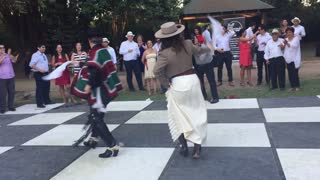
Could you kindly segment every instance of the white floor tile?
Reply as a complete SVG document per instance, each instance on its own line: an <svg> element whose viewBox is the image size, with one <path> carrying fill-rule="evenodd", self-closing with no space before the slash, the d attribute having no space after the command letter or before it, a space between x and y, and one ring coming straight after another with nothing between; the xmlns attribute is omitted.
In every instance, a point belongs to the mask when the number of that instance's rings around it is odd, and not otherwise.
<svg viewBox="0 0 320 180"><path fill-rule="evenodd" d="M48 125L61 124L82 114L84 114L84 112L74 112L70 113L48 113L38 114L10 124L11 125Z"/></svg>
<svg viewBox="0 0 320 180"><path fill-rule="evenodd" d="M163 124L168 123L168 115L167 111L141 111L141 112L137 114L128 121L127 120L127 124Z"/></svg>
<svg viewBox="0 0 320 180"><path fill-rule="evenodd" d="M23 144L23 145L30 146L70 146L84 134L84 133L83 129L84 125L61 125L57 127L56 127L37 137ZM119 125L108 125L109 130L111 131L115 129Z"/></svg>
<svg viewBox="0 0 320 180"><path fill-rule="evenodd" d="M131 179L142 180L157 180L161 174L174 150L175 149L169 148L124 148L120 149L119 156L115 158L103 159L97 158L98 154L104 152L105 148L97 148L97 149L88 151L88 152L79 158L66 168L51 179L54 180L75 180L73 179L82 180L99 180L103 179L118 180L127 180Z"/></svg>
<svg viewBox="0 0 320 180"><path fill-rule="evenodd" d="M0 147L0 155L5 152L13 148L14 147Z"/></svg>
<svg viewBox="0 0 320 180"><path fill-rule="evenodd" d="M36 114L45 112L58 107L63 105L63 103L55 103L57 104L47 105L46 104L46 108L37 108L37 105L35 104L28 104L21 106L17 108L16 107L16 111L9 111L4 114Z"/></svg>
<svg viewBox="0 0 320 180"><path fill-rule="evenodd" d="M152 101L114 101L109 104L107 108L107 111L138 111L142 110L146 107L152 103Z"/></svg>
<svg viewBox="0 0 320 180"><path fill-rule="evenodd" d="M284 172L287 180L319 180L320 174L320 149L277 149L278 155Z"/></svg>
<svg viewBox="0 0 320 180"><path fill-rule="evenodd" d="M236 123L232 123L228 124L208 124L208 128L207 141L203 146L212 147L271 147L265 127L263 123L250 123L246 124Z"/></svg>
<svg viewBox="0 0 320 180"><path fill-rule="evenodd" d="M207 104L208 109L244 109L259 108L259 106L257 100L258 99L221 99L218 103L214 104L210 104L208 101Z"/></svg>
<svg viewBox="0 0 320 180"><path fill-rule="evenodd" d="M268 122L320 122L320 107L301 107L297 108L271 108L263 109L264 114L267 121Z"/></svg>

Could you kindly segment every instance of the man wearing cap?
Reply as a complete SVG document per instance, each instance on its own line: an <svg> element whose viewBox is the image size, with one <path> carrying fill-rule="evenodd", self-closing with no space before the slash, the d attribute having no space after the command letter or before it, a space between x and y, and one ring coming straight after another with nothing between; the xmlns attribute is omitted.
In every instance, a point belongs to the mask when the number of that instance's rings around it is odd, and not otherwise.
<svg viewBox="0 0 320 180"><path fill-rule="evenodd" d="M114 48L113 49L110 45L109 47L110 40L109 42L108 38L103 38L102 45L103 47L107 49L110 55L111 55L112 61L115 65L117 64L117 60L116 55Z"/></svg>
<svg viewBox="0 0 320 180"><path fill-rule="evenodd" d="M128 86L130 91L135 91L132 81L132 72L134 72L138 85L140 90L144 91L145 90L143 86L142 80L142 76L139 63L137 60L137 59L140 55L140 51L137 43L133 41L134 35L130 30L126 35L127 41L122 42L120 48L119 53L124 56L123 57L124 62L126 70L127 76L127 80Z"/></svg>
<svg viewBox="0 0 320 180"><path fill-rule="evenodd" d="M278 38L280 34L278 29L273 29L272 34L272 39L267 42L265 49L264 59L266 60L270 71L271 79L272 89L277 89L279 86L280 90L284 90L285 86L285 60L283 56L283 52L284 44L283 45L284 40L282 38Z"/></svg>
<svg viewBox="0 0 320 180"><path fill-rule="evenodd" d="M306 36L305 28L301 25L300 26L301 20L297 17L296 17L290 21L294 24L293 25L292 27L296 30L294 30L294 35L300 38L299 39L299 40L303 40L301 39Z"/></svg>

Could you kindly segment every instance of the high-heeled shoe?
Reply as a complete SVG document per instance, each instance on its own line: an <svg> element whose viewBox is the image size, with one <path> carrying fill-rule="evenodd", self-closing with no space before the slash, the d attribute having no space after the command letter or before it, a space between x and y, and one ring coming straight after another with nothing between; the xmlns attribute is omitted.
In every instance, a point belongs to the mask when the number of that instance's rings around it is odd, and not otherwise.
<svg viewBox="0 0 320 180"><path fill-rule="evenodd" d="M193 154L192 158L193 156L193 159L199 159L200 158L201 150L201 145L199 144L194 144Z"/></svg>
<svg viewBox="0 0 320 180"><path fill-rule="evenodd" d="M99 155L100 158L108 158L112 156L115 157L117 156L119 152L120 146L116 145L112 147L108 147L104 153L100 154Z"/></svg>
<svg viewBox="0 0 320 180"><path fill-rule="evenodd" d="M182 133L179 137L179 141L181 145L180 150L180 154L185 157L187 157L189 153L188 151L188 147L186 139L185 139L183 134Z"/></svg>
<svg viewBox="0 0 320 180"><path fill-rule="evenodd" d="M87 147L89 147L93 149L95 149L98 143L98 141L91 138L89 140L84 142L83 144Z"/></svg>

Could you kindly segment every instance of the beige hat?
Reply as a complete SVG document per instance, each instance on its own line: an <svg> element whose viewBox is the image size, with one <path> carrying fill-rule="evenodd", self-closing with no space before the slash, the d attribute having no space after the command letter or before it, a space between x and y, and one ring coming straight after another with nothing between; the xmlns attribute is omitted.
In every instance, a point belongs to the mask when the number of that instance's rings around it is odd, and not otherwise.
<svg viewBox="0 0 320 180"><path fill-rule="evenodd" d="M126 37L130 36L134 37L135 35L130 31L128 31L126 36L124 37L128 38Z"/></svg>
<svg viewBox="0 0 320 180"><path fill-rule="evenodd" d="M168 38L179 34L184 31L185 27L185 26L181 24L177 24L173 22L168 22L166 23L165 23L161 25L161 29L156 32L155 35L156 38Z"/></svg>
<svg viewBox="0 0 320 180"><path fill-rule="evenodd" d="M290 21L293 23L295 22L293 21L299 21L297 22L301 23L301 20L297 17L296 17Z"/></svg>
<svg viewBox="0 0 320 180"><path fill-rule="evenodd" d="M272 34L280 34L279 30L277 29L273 29L272 32Z"/></svg>
<svg viewBox="0 0 320 180"><path fill-rule="evenodd" d="M102 42L106 42L109 43L111 42L107 39L109 38L104 38L103 37Z"/></svg>

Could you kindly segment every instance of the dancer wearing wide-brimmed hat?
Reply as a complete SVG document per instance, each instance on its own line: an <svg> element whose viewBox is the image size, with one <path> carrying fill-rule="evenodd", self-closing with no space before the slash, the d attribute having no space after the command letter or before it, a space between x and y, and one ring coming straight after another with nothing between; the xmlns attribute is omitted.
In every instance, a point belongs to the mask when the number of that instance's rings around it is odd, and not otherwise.
<svg viewBox="0 0 320 180"><path fill-rule="evenodd" d="M205 141L207 132L207 110L205 101L202 94L199 80L193 69L192 59L192 55L210 52L210 49L206 47L202 48L198 46L194 46L191 40L184 40L182 33L186 27L182 25L169 22L162 25L160 30L155 33L155 37L161 39L162 46L158 56L158 59L154 71L155 75L163 85L168 85L169 90L165 93L168 101L169 127L172 137L174 141L178 139L181 144L181 154L187 157L188 153L187 141L194 143L193 158L200 158L201 146Z"/></svg>

